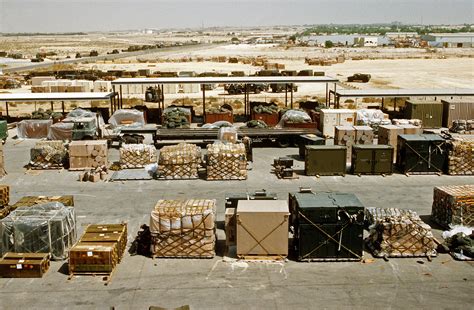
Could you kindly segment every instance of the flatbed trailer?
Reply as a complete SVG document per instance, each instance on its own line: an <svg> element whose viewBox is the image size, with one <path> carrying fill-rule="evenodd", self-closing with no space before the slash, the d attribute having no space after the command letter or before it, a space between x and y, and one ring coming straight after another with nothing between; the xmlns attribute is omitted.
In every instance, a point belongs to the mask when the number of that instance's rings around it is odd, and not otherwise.
<svg viewBox="0 0 474 310"><path fill-rule="evenodd" d="M265 128L267 129L259 128L238 128L237 133L239 138L248 137L254 142L259 142L266 140L276 141L282 148L298 142L299 136L309 134L318 134L319 132L314 128ZM162 128L157 130L155 144L165 143L165 141L176 140L187 140L212 141L217 139L219 129L201 128L179 129L166 129Z"/></svg>

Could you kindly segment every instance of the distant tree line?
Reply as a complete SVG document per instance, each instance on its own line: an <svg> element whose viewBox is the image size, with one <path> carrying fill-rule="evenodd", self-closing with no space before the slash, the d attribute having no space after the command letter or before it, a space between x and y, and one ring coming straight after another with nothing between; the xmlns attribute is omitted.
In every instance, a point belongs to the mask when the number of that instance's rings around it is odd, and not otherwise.
<svg viewBox="0 0 474 310"><path fill-rule="evenodd" d="M449 33L470 32L474 32L474 28L470 25L465 24L461 27L453 26L427 25L426 26L420 25L403 25L396 23L398 24L383 24L361 25L323 25L311 26L304 31L298 34L298 36L305 36L313 34L319 35L335 33L340 34L353 34L357 33L362 34L375 34L384 35L388 32L416 32L421 35L429 33Z"/></svg>
<svg viewBox="0 0 474 310"><path fill-rule="evenodd" d="M0 35L8 37L9 36L49 36L68 35L87 35L87 33L83 32L74 32L54 33L43 33L37 32L35 33L0 33Z"/></svg>

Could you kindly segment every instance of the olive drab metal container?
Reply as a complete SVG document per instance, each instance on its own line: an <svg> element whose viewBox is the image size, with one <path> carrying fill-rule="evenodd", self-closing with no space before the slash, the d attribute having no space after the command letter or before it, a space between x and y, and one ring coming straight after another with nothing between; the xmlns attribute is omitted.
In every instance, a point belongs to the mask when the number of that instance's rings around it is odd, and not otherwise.
<svg viewBox="0 0 474 310"><path fill-rule="evenodd" d="M254 193L245 192L247 193L229 193L225 194L225 208L237 208L238 202L238 201L243 200L278 200L277 195L276 193L268 192L263 189L258 191L259 190L252 192Z"/></svg>
<svg viewBox="0 0 474 310"><path fill-rule="evenodd" d="M352 148L352 156L351 173L356 174L392 174L393 170L393 163L392 161L394 149L391 145L354 145Z"/></svg>
<svg viewBox="0 0 474 310"><path fill-rule="evenodd" d="M297 254L298 260L302 261L321 260L360 260L363 253L363 236L364 214L365 208L354 194L346 193L331 193L325 192L321 193L307 192L302 193L289 193L289 206L291 215L290 224L294 233L294 246Z"/></svg>
<svg viewBox="0 0 474 310"><path fill-rule="evenodd" d="M407 174L412 173L418 174L427 173L442 173L445 171L447 162L447 143L443 138L435 134L422 134L418 135L398 135L398 144L397 165L400 171Z"/></svg>
<svg viewBox="0 0 474 310"><path fill-rule="evenodd" d="M405 106L405 117L409 119L420 119L422 122L422 128L438 128L442 127L443 115L443 104L440 102L416 101L408 101L407 99Z"/></svg>
<svg viewBox="0 0 474 310"><path fill-rule="evenodd" d="M299 156L302 158L306 157L305 156L305 149L306 145L325 145L325 139L321 137L319 137L313 134L307 134L305 135L300 135L298 140L299 152Z"/></svg>
<svg viewBox="0 0 474 310"><path fill-rule="evenodd" d="M345 175L346 171L346 154L347 150L346 146L335 146L315 145L305 146L305 175L311 176L328 175Z"/></svg>
<svg viewBox="0 0 474 310"><path fill-rule="evenodd" d="M442 123L443 127L447 127L450 128L455 120L470 120L474 119L474 100L469 101L453 100L441 100L443 107L443 121Z"/></svg>
<svg viewBox="0 0 474 310"><path fill-rule="evenodd" d="M0 120L0 140L5 142L8 136L8 128L7 121L5 120Z"/></svg>

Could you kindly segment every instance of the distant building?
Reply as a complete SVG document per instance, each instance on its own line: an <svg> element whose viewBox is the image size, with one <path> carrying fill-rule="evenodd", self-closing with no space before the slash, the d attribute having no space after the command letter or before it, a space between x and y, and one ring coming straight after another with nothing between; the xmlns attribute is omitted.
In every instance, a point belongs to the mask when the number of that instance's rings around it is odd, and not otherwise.
<svg viewBox="0 0 474 310"><path fill-rule="evenodd" d="M376 37L355 37L354 40L354 46L363 47L376 47L378 44L378 38Z"/></svg>
<svg viewBox="0 0 474 310"><path fill-rule="evenodd" d="M417 32L388 32L384 35L390 39L400 39L415 38L419 36Z"/></svg>
<svg viewBox="0 0 474 310"><path fill-rule="evenodd" d="M422 36L422 40L427 41L430 46L435 47L473 47L474 33L433 33L426 35Z"/></svg>

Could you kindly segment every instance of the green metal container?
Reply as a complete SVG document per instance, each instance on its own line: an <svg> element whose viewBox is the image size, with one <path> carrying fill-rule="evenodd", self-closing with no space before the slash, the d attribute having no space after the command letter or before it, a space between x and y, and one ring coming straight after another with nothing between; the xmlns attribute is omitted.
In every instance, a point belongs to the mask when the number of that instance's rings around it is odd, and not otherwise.
<svg viewBox="0 0 474 310"><path fill-rule="evenodd" d="M264 190L259 190L261 191L256 191L252 193L247 192L245 193L229 193L225 194L225 208L237 208L238 202L238 201L243 200L277 200L278 198L276 193L267 192Z"/></svg>
<svg viewBox="0 0 474 310"><path fill-rule="evenodd" d="M313 134L307 134L305 135L300 135L298 140L299 148L299 156L302 158L306 157L305 156L305 149L306 145L325 145L325 139L321 137L319 137Z"/></svg>
<svg viewBox="0 0 474 310"><path fill-rule="evenodd" d="M421 174L426 173L442 173L445 171L447 162L447 147L446 140L435 134L422 134L420 135L399 135L398 138L397 165L401 172L406 174L411 173Z"/></svg>
<svg viewBox="0 0 474 310"><path fill-rule="evenodd" d="M351 173L356 174L392 174L393 170L393 156L394 148L389 145L353 145L352 150L352 158Z"/></svg>
<svg viewBox="0 0 474 310"><path fill-rule="evenodd" d="M414 101L406 101L405 110L405 117L411 119L420 119L422 122L422 128L438 128L442 127L443 117L443 104L440 102Z"/></svg>
<svg viewBox="0 0 474 310"><path fill-rule="evenodd" d="M289 204L291 215L291 225L294 230L294 245L296 249L298 260L360 260L362 255L363 247L363 235L364 213L365 209L363 205L354 194L346 193L321 193L306 192L302 193L289 193Z"/></svg>
<svg viewBox="0 0 474 310"><path fill-rule="evenodd" d="M8 135L8 128L7 121L5 120L0 120L0 140L5 141L7 139Z"/></svg>
<svg viewBox="0 0 474 310"><path fill-rule="evenodd" d="M315 145L305 146L305 174L309 176L330 175L345 175L346 171L346 153L347 151L346 146L335 146Z"/></svg>

